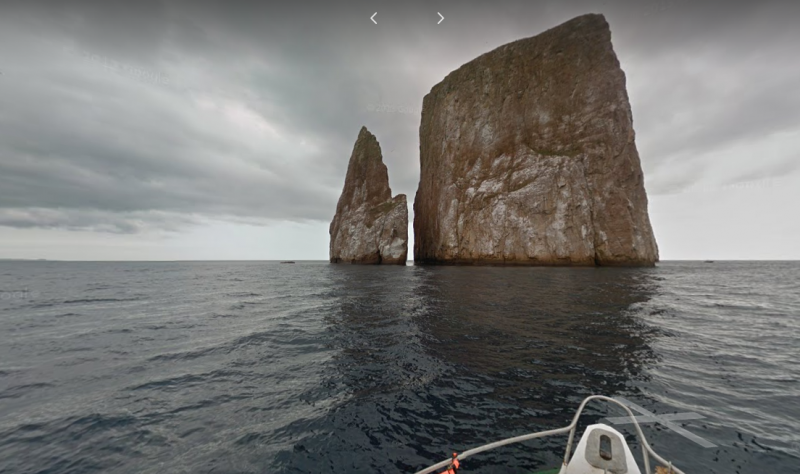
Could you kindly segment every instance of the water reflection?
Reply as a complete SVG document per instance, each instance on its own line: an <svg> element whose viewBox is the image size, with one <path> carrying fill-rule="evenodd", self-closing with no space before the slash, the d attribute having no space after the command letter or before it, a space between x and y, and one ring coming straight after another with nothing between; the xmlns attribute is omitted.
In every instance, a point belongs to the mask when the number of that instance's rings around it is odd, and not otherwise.
<svg viewBox="0 0 800 474"><path fill-rule="evenodd" d="M651 297L653 284L651 271L638 269L494 268L433 267L423 269L421 291L428 310L418 320L420 328L431 337L425 340L427 349L443 360L460 368L463 372L493 380L496 390L493 396L521 405L547 409L572 405L590 393L613 394L627 386L631 378L641 376L643 366L653 361L655 355L648 345L654 330L628 312L631 304L644 302Z"/></svg>
<svg viewBox="0 0 800 474"><path fill-rule="evenodd" d="M580 399L591 393L613 394L627 386L655 356L648 345L652 331L627 313L630 305L650 298L652 272L640 269L582 269L466 267L418 267L398 268L334 266L328 269L332 283L332 310L326 321L335 356L330 361L324 384L339 402L321 419L294 423L284 434L297 437L293 452L280 453L271 467L273 471L290 472L325 472L413 471L455 449L460 450L499 438L565 424ZM511 448L487 454L471 462L472 468L485 467L481 472L501 472L554 464L564 442L560 439L533 444L540 450Z"/></svg>

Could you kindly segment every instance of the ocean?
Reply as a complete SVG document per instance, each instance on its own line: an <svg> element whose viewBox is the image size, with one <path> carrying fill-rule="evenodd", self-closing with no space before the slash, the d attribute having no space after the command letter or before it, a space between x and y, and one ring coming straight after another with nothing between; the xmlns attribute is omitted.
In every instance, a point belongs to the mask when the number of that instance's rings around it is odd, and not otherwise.
<svg viewBox="0 0 800 474"><path fill-rule="evenodd" d="M592 393L621 397L654 414L691 417L672 422L691 436L655 422L641 425L655 450L689 473L800 473L800 262L662 262L655 268L552 268L347 266L316 262L24 262L0 261L0 473L410 473L465 449L515 435L567 425L581 400ZM519 473L559 465L567 437L561 436L503 448L469 458L462 465L462 473ZM620 409L592 401L580 426L623 415ZM614 425L637 447L631 425Z"/></svg>

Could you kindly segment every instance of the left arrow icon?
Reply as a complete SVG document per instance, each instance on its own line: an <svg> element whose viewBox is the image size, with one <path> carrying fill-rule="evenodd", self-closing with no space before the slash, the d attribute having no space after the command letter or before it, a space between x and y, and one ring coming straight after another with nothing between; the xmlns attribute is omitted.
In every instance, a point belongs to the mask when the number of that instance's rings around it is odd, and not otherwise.
<svg viewBox="0 0 800 474"><path fill-rule="evenodd" d="M376 12L369 18L374 22L372 23L377 24L376 20L374 18L377 14L377 12Z"/></svg>

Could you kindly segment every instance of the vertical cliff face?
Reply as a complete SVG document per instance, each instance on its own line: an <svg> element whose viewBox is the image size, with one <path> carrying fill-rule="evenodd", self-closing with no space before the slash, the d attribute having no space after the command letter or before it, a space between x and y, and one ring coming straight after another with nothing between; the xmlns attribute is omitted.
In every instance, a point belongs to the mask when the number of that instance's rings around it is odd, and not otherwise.
<svg viewBox="0 0 800 474"><path fill-rule="evenodd" d="M421 178L414 205L415 262L430 263L561 265L653 265L659 257L648 214L642 171L634 139L631 110L625 86L625 77L612 47L609 26L602 15L583 15L534 37L513 42L481 56L448 75L424 98L420 132Z"/></svg>
<svg viewBox="0 0 800 474"><path fill-rule="evenodd" d="M407 258L408 216L406 196L401 194L392 198L387 169L383 162L380 146L374 135L362 126L354 147L349 163L343 190L337 205L336 213L330 226L330 259L331 263L398 264L405 265Z"/></svg>

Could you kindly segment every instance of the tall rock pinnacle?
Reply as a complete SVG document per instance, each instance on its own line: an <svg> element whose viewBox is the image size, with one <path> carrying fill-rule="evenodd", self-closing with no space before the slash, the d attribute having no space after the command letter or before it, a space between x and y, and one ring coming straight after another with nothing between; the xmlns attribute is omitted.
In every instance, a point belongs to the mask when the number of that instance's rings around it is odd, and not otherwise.
<svg viewBox="0 0 800 474"><path fill-rule="evenodd" d="M330 226L330 262L336 263L381 264L406 264L408 239L408 214L406 197L403 193L392 198L387 169L383 162L380 146L376 138L363 126L357 138L349 163L343 190L337 205L336 213Z"/></svg>
<svg viewBox="0 0 800 474"><path fill-rule="evenodd" d="M647 210L647 201L623 71L613 50L609 26L602 14L580 16L534 37L509 43L481 56L453 71L424 98L420 130L421 178L414 205L415 261L422 263L554 265L653 265L659 257Z"/></svg>

